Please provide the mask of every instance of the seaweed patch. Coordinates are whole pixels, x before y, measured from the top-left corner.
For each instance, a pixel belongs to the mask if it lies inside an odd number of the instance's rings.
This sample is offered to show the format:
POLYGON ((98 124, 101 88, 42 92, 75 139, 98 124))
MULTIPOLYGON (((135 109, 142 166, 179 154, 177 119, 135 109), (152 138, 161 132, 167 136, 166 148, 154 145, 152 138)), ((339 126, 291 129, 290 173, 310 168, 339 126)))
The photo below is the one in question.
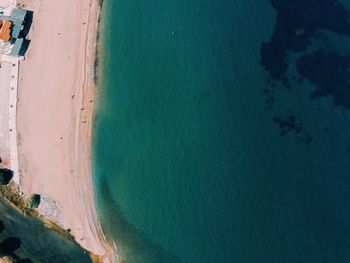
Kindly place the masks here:
MULTIPOLYGON (((323 97, 330 97, 334 106, 340 106, 350 110, 350 55, 340 51, 332 42, 332 34, 346 38, 350 41, 350 12, 336 0, 296 0, 292 1, 278 0, 270 0, 271 5, 277 12, 276 22, 273 33, 269 41, 262 43, 260 55, 260 64, 269 74, 268 82, 272 91, 263 91, 267 108, 271 109, 277 97, 273 91, 277 87, 283 86, 288 90, 292 90, 296 87, 303 88, 306 80, 312 85, 313 90, 309 92, 309 99, 314 100, 323 97), (290 72, 294 72, 292 77, 290 72)), ((282 133, 287 134, 291 132, 298 133, 300 129, 293 124, 292 120, 287 115, 283 119, 279 117, 274 119, 275 123, 282 127, 282 133), (291 126, 285 124, 286 119, 291 126)), ((307 144, 312 141, 310 136, 310 140, 306 139, 307 144)))

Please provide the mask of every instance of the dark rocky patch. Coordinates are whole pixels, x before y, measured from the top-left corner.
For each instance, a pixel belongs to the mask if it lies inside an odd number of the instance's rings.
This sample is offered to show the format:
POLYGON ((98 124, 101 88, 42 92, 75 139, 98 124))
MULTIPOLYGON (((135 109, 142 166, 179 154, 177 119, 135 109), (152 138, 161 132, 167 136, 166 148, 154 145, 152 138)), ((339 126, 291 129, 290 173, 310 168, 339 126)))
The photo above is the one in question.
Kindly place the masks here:
POLYGON ((299 122, 297 122, 296 118, 292 116, 288 116, 290 117, 274 117, 273 120, 279 126, 281 131, 280 134, 281 136, 285 136, 285 135, 290 133, 291 132, 295 132, 296 134, 300 134, 302 131, 303 130, 299 122))
POLYGON ((19 259, 21 260, 17 261, 17 263, 32 263, 34 262, 27 258, 23 259, 19 259))
POLYGON ((336 0, 310 0, 306 1, 302 0, 287 1, 283 0, 270 0, 270 2, 277 11, 277 20, 272 37, 269 42, 263 43, 261 49, 261 64, 269 71, 270 75, 273 79, 282 79, 289 66, 287 60, 288 52, 292 51, 298 53, 305 51, 310 44, 312 39, 318 34, 321 34, 316 30, 323 29, 350 36, 349 13, 344 7, 338 4, 336 0))
POLYGON ((275 117, 273 118, 273 122, 277 124, 280 129, 280 134, 281 136, 285 136, 291 133, 294 133, 297 137, 300 142, 309 145, 312 141, 312 137, 305 132, 301 124, 294 116, 289 116, 283 117, 279 116, 281 117, 275 117))
POLYGON ((304 80, 301 76, 298 80, 298 84, 301 85, 304 83, 304 80))
POLYGON ((275 93, 274 90, 270 89, 265 89, 267 88, 263 89, 263 95, 265 96, 265 100, 266 108, 270 110, 274 104, 276 99, 275 97, 275 93))
POLYGON ((5 226, 4 222, 0 220, 0 233, 2 233, 5 228, 5 226))
POLYGON ((315 91, 309 96, 313 99, 320 97, 329 96, 333 97, 335 104, 344 106, 346 108, 350 109, 350 93, 349 82, 350 56, 344 57, 333 51, 316 50, 318 51, 305 55, 298 59, 297 64, 297 68, 299 73, 315 86, 315 91))
POLYGON ((272 90, 270 89, 263 89, 263 94, 267 95, 268 94, 272 93, 272 90))
POLYGON ((20 249, 21 244, 21 240, 17 237, 9 237, 0 242, 0 253, 3 255, 10 255, 15 252, 19 247, 20 249))
POLYGON ((269 109, 273 109, 272 108, 275 102, 275 97, 273 96, 271 96, 266 99, 265 100, 266 107, 269 109))
MULTIPOLYGON (((269 73, 272 79, 281 81, 289 90, 291 85, 286 73, 290 65, 288 59, 289 52, 301 53, 305 52, 310 45, 312 41, 325 42, 328 38, 319 30, 328 30, 335 33, 345 35, 350 37, 350 13, 341 5, 335 0, 310 0, 306 1, 300 0, 291 1, 277 0, 270 0, 270 2, 277 12, 277 19, 273 34, 269 42, 263 43, 261 49, 261 64, 269 73)), ((319 74, 326 72, 319 67, 318 70, 319 74)), ((299 80, 299 84, 302 84, 302 80, 299 80)))
MULTIPOLYGON (((314 86, 314 90, 310 94, 311 100, 327 96, 332 98, 335 105, 344 107, 350 110, 350 56, 333 49, 331 44, 332 38, 332 34, 338 34, 350 38, 350 12, 336 0, 295 0, 291 1, 279 0, 269 0, 272 6, 277 12, 276 22, 273 33, 269 41, 262 43, 261 50, 260 62, 263 68, 269 73, 268 84, 273 89, 278 86, 283 85, 286 89, 291 91, 295 87, 302 88, 306 80, 314 86), (293 76, 289 76, 289 69, 295 70, 296 69, 298 74, 293 73, 293 76), (296 58, 296 62, 289 58, 291 54, 296 58), (318 50, 314 49, 318 46, 318 50), (313 43, 317 45, 310 45, 313 43), (274 85, 278 83, 281 85, 274 85)), ((307 144, 311 143, 312 138, 304 133, 301 126, 291 117, 282 118, 278 117, 273 120, 281 128, 281 135, 285 135, 292 132, 298 135, 299 140, 307 144)), ((279 99, 275 95, 272 101, 269 93, 264 92, 266 104, 270 110, 274 100, 279 99)), ((295 99, 290 96, 290 100, 295 99)))

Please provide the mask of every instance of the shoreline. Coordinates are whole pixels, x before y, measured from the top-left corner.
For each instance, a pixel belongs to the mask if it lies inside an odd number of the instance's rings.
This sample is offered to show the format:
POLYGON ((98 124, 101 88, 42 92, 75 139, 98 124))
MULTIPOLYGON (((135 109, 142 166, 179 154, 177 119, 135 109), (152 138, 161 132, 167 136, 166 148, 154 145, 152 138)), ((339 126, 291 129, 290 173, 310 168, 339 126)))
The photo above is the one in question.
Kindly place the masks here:
POLYGON ((25 60, 21 63, 20 70, 18 114, 19 157, 20 163, 20 189, 27 195, 35 192, 42 195, 42 203, 38 210, 40 214, 58 224, 64 229, 69 229, 77 242, 85 249, 95 255, 99 256, 103 262, 113 262, 113 250, 104 238, 98 219, 95 207, 91 165, 91 135, 96 93, 95 72, 97 57, 97 41, 102 1, 79 1, 74 5, 69 5, 70 1, 59 4, 47 1, 27 0, 18 1, 23 8, 27 8, 34 11, 34 17, 33 26, 29 36, 32 42, 25 60), (54 62, 49 61, 48 57, 40 53, 45 47, 45 38, 50 39, 55 35, 56 40, 60 42, 60 36, 65 33, 60 30, 74 23, 74 32, 69 34, 67 43, 63 42, 63 46, 53 44, 45 49, 49 55, 51 50, 54 62), (44 13, 49 12, 55 15, 61 11, 62 15, 70 21, 62 26, 59 21, 51 21, 58 30, 54 33, 45 28, 51 16, 44 13), (39 119, 36 123, 39 127, 33 129, 29 123, 39 119), (50 92, 45 91, 44 82, 51 85, 50 92), (42 107, 37 105, 44 100, 50 100, 42 107), (66 108, 64 112, 57 111, 57 106, 66 108), (56 169, 65 169, 58 173, 56 169), (55 118, 55 125, 50 121, 55 118), (33 152, 33 145, 38 151, 33 152), (33 105, 42 109, 34 109, 33 105), (57 146, 57 151, 51 152, 57 146))

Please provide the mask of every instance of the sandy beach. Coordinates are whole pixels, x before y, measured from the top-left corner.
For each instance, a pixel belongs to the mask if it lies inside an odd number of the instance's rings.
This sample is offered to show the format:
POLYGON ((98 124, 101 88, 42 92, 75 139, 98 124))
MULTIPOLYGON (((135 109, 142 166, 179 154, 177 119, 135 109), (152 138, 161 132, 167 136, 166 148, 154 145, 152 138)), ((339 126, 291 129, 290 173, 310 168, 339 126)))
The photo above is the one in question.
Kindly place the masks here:
POLYGON ((17 119, 19 154, 20 187, 24 194, 37 193, 41 194, 42 200, 39 210, 42 214, 70 231, 82 246, 96 255, 106 255, 107 248, 102 238, 94 206, 91 171, 91 131, 95 92, 95 85, 93 80, 97 23, 99 8, 99 1, 95 0, 24 0, 19 2, 20 7, 34 11, 34 20, 29 36, 31 43, 24 61, 20 62, 17 119))

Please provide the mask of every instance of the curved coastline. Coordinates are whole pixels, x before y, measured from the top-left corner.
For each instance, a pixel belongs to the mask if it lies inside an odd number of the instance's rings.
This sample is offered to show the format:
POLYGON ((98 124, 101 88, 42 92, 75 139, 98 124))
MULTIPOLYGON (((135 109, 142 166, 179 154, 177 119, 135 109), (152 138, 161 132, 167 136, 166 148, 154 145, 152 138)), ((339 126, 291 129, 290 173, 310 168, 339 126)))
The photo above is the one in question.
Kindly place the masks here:
MULTIPOLYGON (((94 132, 93 128, 95 124, 94 122, 95 120, 99 105, 103 104, 103 86, 104 88, 102 69, 103 65, 102 60, 104 55, 103 42, 103 36, 106 24, 108 20, 107 15, 107 10, 104 11, 105 5, 105 0, 98 0, 100 6, 99 8, 99 12, 97 16, 97 30, 95 36, 95 54, 93 68, 93 78, 95 87, 98 88, 94 95, 95 100, 93 109, 91 113, 92 122, 92 126, 90 129, 90 142, 91 166, 91 174, 93 181, 94 195, 98 189, 95 189, 94 179, 96 179, 93 166, 94 164, 92 154, 93 156, 93 147, 92 143, 94 140, 94 132)), ((108 262, 113 262, 117 263, 121 262, 122 255, 118 251, 118 247, 116 243, 106 235, 99 219, 98 221, 100 234, 101 234, 102 241, 109 252, 108 262)), ((95 204, 97 203, 96 197, 94 198, 95 204)), ((96 210, 97 216, 98 218, 98 214, 96 210)))
POLYGON ((78 121, 75 122, 75 128, 76 154, 77 162, 81 168, 80 178, 76 177, 76 184, 80 188, 79 192, 83 202, 84 214, 88 221, 89 227, 94 234, 95 239, 101 244, 104 250, 104 254, 92 252, 92 260, 98 262, 115 262, 115 257, 113 249, 108 244, 102 229, 96 212, 94 194, 92 179, 91 159, 92 135, 92 129, 94 117, 97 82, 96 84, 96 69, 98 58, 98 42, 100 22, 103 0, 96 1, 90 0, 88 12, 86 35, 84 43, 83 68, 83 77, 81 93, 78 97, 80 98, 80 108, 77 112, 78 116, 76 117, 78 121), (86 110, 84 114, 80 109, 86 110), (86 187, 90 190, 86 192, 86 187), (84 153, 82 156, 82 150, 84 153))

